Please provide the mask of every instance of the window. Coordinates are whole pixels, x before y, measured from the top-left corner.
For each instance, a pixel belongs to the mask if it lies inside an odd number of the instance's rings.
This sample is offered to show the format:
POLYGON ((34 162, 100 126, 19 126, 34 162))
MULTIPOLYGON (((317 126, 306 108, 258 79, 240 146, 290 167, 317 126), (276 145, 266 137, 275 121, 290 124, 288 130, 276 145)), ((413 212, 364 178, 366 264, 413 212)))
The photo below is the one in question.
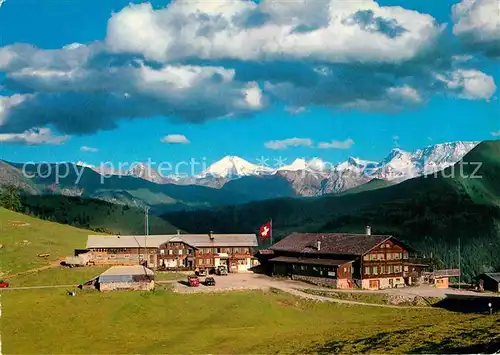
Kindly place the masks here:
POLYGON ((178 255, 182 255, 183 254, 183 250, 181 249, 178 250, 178 255))
POLYGON ((347 272, 347 268, 345 266, 344 271, 345 272, 347 272))
POLYGON ((369 255, 364 255, 363 260, 368 261, 369 259, 369 255))
POLYGON ((192 253, 192 249, 188 249, 188 254, 191 255, 192 253))
POLYGON ((401 271, 401 265, 395 265, 394 268, 394 273, 400 273, 401 271))
POLYGON ((375 260, 376 259, 376 255, 372 254, 370 254, 370 260, 375 260))
POLYGON ((238 248, 234 248, 233 251, 233 253, 238 254, 240 253, 240 249, 238 248))
POLYGON ((242 260, 238 260, 238 264, 241 265, 247 265, 247 261, 244 259, 240 259, 242 260))
POLYGON ((388 272, 389 274, 393 274, 394 272, 393 267, 394 266, 390 265, 388 267, 388 272))
POLYGON ((165 254, 165 250, 164 249, 160 249, 160 255, 164 255, 165 254))
POLYGON ((350 268, 350 273, 353 274, 354 273, 354 269, 352 265, 350 268))
POLYGON ((221 248, 217 248, 216 251, 216 253, 221 253, 221 248))
POLYGON ((385 260, 385 255, 382 253, 378 254, 377 255, 377 259, 380 260, 385 260))
POLYGON ((404 266, 404 270, 406 273, 409 269, 408 266, 404 266))
POLYGON ((409 252, 404 252, 403 254, 403 258, 406 259, 408 259, 409 258, 408 253, 409 252))
POLYGON ((370 267, 365 267, 365 275, 370 275, 370 267))
POLYGON ((378 267, 376 266, 374 267, 373 268, 373 273, 374 275, 378 275, 378 267))
POLYGON ((173 255, 173 250, 169 249, 168 251, 168 255, 173 255))
POLYGON ((386 248, 390 248, 391 246, 388 242, 385 246, 386 248))

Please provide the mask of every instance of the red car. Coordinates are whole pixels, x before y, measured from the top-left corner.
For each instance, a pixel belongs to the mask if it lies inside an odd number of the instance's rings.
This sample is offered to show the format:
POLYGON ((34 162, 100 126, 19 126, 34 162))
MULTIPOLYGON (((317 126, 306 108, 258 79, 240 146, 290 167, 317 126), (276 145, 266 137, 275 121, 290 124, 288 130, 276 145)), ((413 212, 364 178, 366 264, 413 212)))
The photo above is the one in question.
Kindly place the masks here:
POLYGON ((9 287, 9 283, 2 280, 1 282, 0 280, 0 288, 5 288, 9 287))
POLYGON ((200 281, 198 277, 194 276, 189 276, 188 278, 188 282, 190 287, 198 287, 200 285, 200 281))

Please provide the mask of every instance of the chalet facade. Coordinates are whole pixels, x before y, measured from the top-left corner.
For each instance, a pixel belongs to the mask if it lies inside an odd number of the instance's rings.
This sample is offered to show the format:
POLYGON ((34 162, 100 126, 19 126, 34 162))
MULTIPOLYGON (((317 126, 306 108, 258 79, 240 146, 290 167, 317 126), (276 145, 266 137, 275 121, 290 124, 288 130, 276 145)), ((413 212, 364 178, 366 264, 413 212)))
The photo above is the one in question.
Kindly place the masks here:
POLYGON ((87 247, 91 262, 95 264, 126 265, 144 264, 151 268, 173 270, 213 269, 220 265, 226 265, 229 272, 238 272, 247 270, 259 263, 254 256, 254 250, 257 245, 257 238, 255 234, 211 234, 187 234, 140 236, 88 236, 87 247))
POLYGON ((332 285, 341 288, 351 288, 357 286, 366 289, 377 289, 398 287, 410 284, 420 277, 422 269, 425 265, 415 263, 411 261, 416 251, 392 236, 384 235, 358 234, 327 234, 293 233, 260 253, 265 255, 273 274, 290 276, 295 279, 299 279, 332 285))

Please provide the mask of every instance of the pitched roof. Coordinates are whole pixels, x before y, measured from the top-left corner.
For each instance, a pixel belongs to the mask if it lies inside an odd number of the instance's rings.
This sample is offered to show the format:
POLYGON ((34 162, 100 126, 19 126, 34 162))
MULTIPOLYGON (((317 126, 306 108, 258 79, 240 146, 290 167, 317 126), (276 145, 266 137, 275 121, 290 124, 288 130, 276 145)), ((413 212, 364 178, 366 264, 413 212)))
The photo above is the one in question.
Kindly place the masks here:
POLYGON ((110 268, 103 272, 100 276, 114 276, 145 275, 154 275, 153 271, 143 266, 139 265, 135 265, 133 266, 114 266, 110 268))
POLYGON ((248 247, 252 246, 254 247, 258 245, 257 238, 255 234, 212 234, 213 240, 211 240, 208 234, 179 234, 181 235, 176 235, 169 241, 180 241, 192 246, 197 247, 248 247))
POLYGON ((353 260, 342 260, 322 259, 310 258, 294 257, 280 256, 268 260, 271 262, 294 263, 303 264, 319 265, 328 266, 338 266, 355 261, 353 260))
POLYGON ((255 234, 212 234, 213 240, 206 234, 174 234, 172 235, 160 235, 120 236, 90 235, 89 234, 86 247, 89 248, 134 248, 138 247, 143 248, 148 247, 157 248, 162 244, 166 242, 183 242, 196 248, 201 247, 253 247, 257 246, 257 238, 255 234))
POLYGON ((360 255, 363 255, 392 236, 386 235, 347 234, 297 233, 293 233, 271 246, 269 249, 277 251, 284 251, 301 253, 322 254, 360 255), (321 241, 320 250, 317 249, 317 241, 321 241))
POLYGON ((500 272, 495 272, 497 273, 487 273, 483 274, 490 278, 500 283, 500 272))
POLYGON ((159 247, 163 243, 167 241, 173 237, 172 235, 156 235, 148 236, 142 235, 136 236, 132 235, 128 236, 112 235, 114 236, 104 235, 89 235, 87 241, 86 248, 134 248, 141 247, 139 248, 152 247, 150 248, 159 247))

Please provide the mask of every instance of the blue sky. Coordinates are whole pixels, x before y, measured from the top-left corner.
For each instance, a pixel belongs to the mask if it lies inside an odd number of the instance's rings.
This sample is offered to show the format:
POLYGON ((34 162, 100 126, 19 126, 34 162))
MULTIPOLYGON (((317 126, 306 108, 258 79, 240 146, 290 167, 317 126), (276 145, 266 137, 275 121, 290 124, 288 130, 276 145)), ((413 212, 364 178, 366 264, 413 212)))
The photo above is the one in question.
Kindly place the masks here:
MULTIPOLYGON (((83 161, 96 165, 103 161, 175 161, 206 158, 210 162, 227 155, 237 155, 254 162, 260 156, 293 158, 318 157, 330 162, 338 162, 352 156, 379 161, 395 146, 408 150, 446 141, 495 139, 500 131, 499 104, 496 88, 500 79, 496 49, 486 50, 499 33, 478 34, 473 21, 486 21, 476 16, 485 1, 477 0, 475 6, 452 17, 452 7, 460 1, 408 1, 386 0, 376 3, 366 0, 350 3, 352 8, 334 31, 343 42, 319 35, 316 47, 290 33, 277 55, 271 43, 249 35, 244 45, 234 40, 225 44, 215 37, 236 23, 240 31, 251 31, 269 24, 284 26, 291 24, 285 8, 266 14, 266 0, 255 8, 239 10, 225 21, 210 9, 192 5, 175 10, 184 15, 183 21, 190 21, 189 13, 206 13, 204 24, 185 41, 164 43, 164 39, 194 25, 189 22, 175 23, 182 16, 166 13, 167 1, 154 1, 152 8, 128 6, 130 1, 60 0, 6 0, 0 8, 0 76, 3 88, 0 92, 6 103, 0 115, 0 159, 12 161, 83 161), (196 66, 197 79, 192 86, 189 78, 182 91, 170 91, 171 83, 165 67, 192 74, 191 66, 196 66), (184 135, 189 144, 164 143, 160 140, 167 135, 184 135), (269 141, 296 142, 297 146, 269 149, 269 141), (60 49, 72 43, 81 43, 74 53, 60 49), (150 20, 139 32, 135 26, 143 17, 150 20), (261 57, 249 49, 266 46, 261 57), (139 68, 143 68, 141 81, 133 84, 139 68), (291 38, 296 41, 298 49, 285 45, 291 38), (401 14, 393 6, 415 11, 401 14), (407 35, 418 36, 414 42, 404 39, 407 35), (321 142, 329 144, 329 149, 318 149, 321 142), (199 50, 208 43, 214 51, 199 50), (108 23, 113 12, 124 16, 114 16, 115 21, 108 23), (354 44, 352 30, 357 25, 354 44), (118 75, 108 74, 118 67, 118 75), (401 33, 391 34, 396 27, 401 33), (13 98, 23 96, 22 102, 13 98)), ((294 26, 320 32, 325 27, 320 10, 303 8, 294 26)), ((219 11, 232 12, 234 4, 219 11)))

